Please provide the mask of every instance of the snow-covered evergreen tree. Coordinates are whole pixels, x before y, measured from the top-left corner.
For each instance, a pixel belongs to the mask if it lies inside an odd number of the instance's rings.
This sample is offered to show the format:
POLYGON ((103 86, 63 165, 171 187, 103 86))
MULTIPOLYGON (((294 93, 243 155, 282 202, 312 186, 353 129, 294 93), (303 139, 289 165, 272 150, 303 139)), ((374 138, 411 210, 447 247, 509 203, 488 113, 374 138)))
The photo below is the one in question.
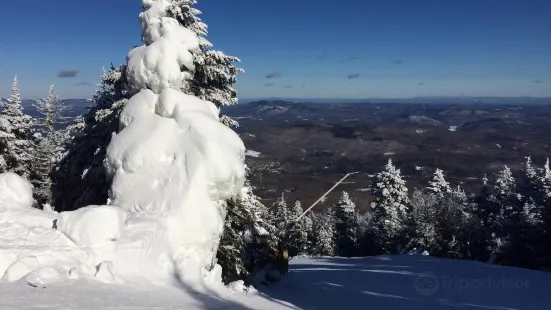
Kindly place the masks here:
POLYGON ((521 196, 515 192, 515 180, 509 167, 505 165, 503 169, 497 174, 493 192, 495 193, 491 198, 491 202, 489 214, 489 221, 492 233, 491 250, 493 253, 498 254, 506 252, 511 246, 512 239, 511 235, 515 233, 512 226, 517 224, 517 217, 521 211, 518 207, 522 206, 521 201, 521 196))
POLYGON ((38 100, 35 105, 41 116, 35 123, 37 127, 35 136, 36 141, 33 164, 33 170, 31 174, 31 181, 34 187, 33 193, 39 206, 46 204, 52 205, 52 200, 53 182, 52 178, 54 170, 58 162, 64 155, 64 145, 68 138, 68 132, 64 129, 58 127, 63 124, 65 119, 64 113, 68 111, 68 107, 63 102, 55 93, 53 84, 50 88, 47 98, 38 100))
POLYGON ((375 175, 372 186, 372 193, 375 197, 375 201, 371 205, 374 213, 373 222, 376 232, 376 245, 382 253, 395 253, 401 250, 404 225, 407 218, 408 204, 408 190, 399 170, 393 164, 390 158, 383 171, 375 175))
POLYGON ((335 222, 334 218, 330 212, 325 212, 321 214, 313 217, 312 226, 313 231, 311 245, 310 254, 317 256, 335 256, 335 251, 334 232, 335 222))
POLYGON ((412 193, 410 204, 411 211, 408 215, 407 236, 408 242, 406 246, 406 251, 417 251, 421 252, 427 250, 430 254, 433 250, 437 236, 436 227, 434 220, 436 216, 437 195, 433 191, 426 192, 416 189, 412 193))
POLYGON ((540 186, 542 194, 546 203, 550 203, 551 201, 551 171, 549 158, 547 158, 546 163, 545 163, 542 175, 540 178, 540 182, 541 186, 540 186))
MULTIPOLYGON (((239 62, 239 58, 227 55, 220 51, 212 49, 213 44, 205 38, 208 35, 207 26, 200 18, 201 11, 195 8, 196 0, 172 0, 173 4, 168 10, 169 16, 176 18, 183 26, 195 32, 199 39, 201 49, 200 53, 194 54, 194 59, 195 71, 192 79, 183 91, 194 95, 202 99, 210 101, 216 104, 219 108, 237 103, 237 93, 233 86, 236 81, 238 74, 244 72, 242 69, 235 67, 234 63, 239 62)), ((227 116, 222 116, 220 121, 229 126, 234 127, 238 125, 236 121, 227 116)))
POLYGON ((291 222, 290 212, 283 192, 282 194, 274 203, 269 210, 269 216, 270 222, 275 228, 277 233, 280 234, 286 231, 288 227, 291 222))
POLYGON ((109 186, 103 165, 107 147, 113 135, 118 131, 119 123, 119 115, 128 98, 125 65, 118 68, 112 66, 108 74, 104 69, 99 87, 92 99, 92 105, 84 116, 78 119, 72 127, 72 137, 66 146, 67 154, 61 161, 54 175, 54 198, 56 209, 61 211, 72 210, 88 205, 101 205, 107 202, 109 186))
POLYGON ((2 109, 0 113, 0 173, 8 171, 16 173, 28 179, 30 176, 33 157, 33 145, 32 118, 23 112, 22 102, 19 87, 17 76, 15 76, 13 80, 11 97, 1 103, 2 109))
POLYGON ((219 246, 217 256, 217 263, 222 266, 223 274, 223 281, 228 282, 245 277, 268 264, 271 251, 276 247, 275 228, 268 222, 268 210, 254 193, 251 184, 247 181, 240 194, 235 200, 230 200, 226 202, 226 209, 227 211, 224 231, 219 246))
POLYGON ((512 175, 510 168, 505 164, 503 171, 502 169, 498 174, 496 179, 495 190, 497 199, 505 199, 511 196, 513 192, 515 185, 515 181, 512 175))
POLYGON ((308 216, 303 216, 298 222, 297 219, 304 211, 302 207, 301 202, 297 200, 294 205, 289 211, 289 219, 290 223, 287 229, 287 233, 289 246, 289 256, 303 255, 307 254, 311 246, 310 243, 310 236, 313 231, 313 227, 312 218, 308 216))
POLYGON ((331 207, 331 212, 335 221, 334 236, 337 254, 338 256, 349 257, 357 255, 358 243, 358 236, 359 232, 357 212, 355 204, 350 198, 347 192, 343 191, 340 199, 335 205, 331 207))
POLYGON ((448 194, 452 192, 450 185, 445 179, 443 171, 441 169, 437 168, 434 173, 433 180, 429 182, 429 186, 426 188, 430 191, 438 195, 443 195, 448 194))

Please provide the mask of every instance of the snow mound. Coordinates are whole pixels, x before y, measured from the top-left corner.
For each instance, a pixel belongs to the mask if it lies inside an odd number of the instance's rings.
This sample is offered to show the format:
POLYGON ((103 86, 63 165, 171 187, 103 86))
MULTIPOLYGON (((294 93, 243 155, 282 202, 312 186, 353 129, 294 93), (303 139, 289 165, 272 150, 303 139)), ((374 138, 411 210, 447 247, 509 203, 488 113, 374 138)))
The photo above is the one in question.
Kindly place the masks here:
POLYGON ((8 172, 0 174, 0 205, 5 206, 11 207, 22 208, 31 207, 34 202, 32 194, 32 186, 30 182, 16 174, 11 172, 8 172))
POLYGON ((2 281, 6 281, 11 282, 16 281, 22 278, 31 272, 39 267, 38 259, 34 256, 28 256, 20 259, 12 263, 6 270, 2 278, 2 281))
POLYGON ((25 278, 25 281, 30 285, 34 287, 44 287, 49 284, 62 282, 66 280, 68 276, 65 272, 55 267, 51 266, 46 266, 37 269, 28 274, 25 278))
MULTIPOLYGON (((32 208, 17 209, 6 207, 0 204, 0 277, 5 281, 16 281, 43 267, 55 267, 59 273, 68 278, 70 269, 81 270, 87 270, 94 269, 103 260, 102 256, 108 255, 109 251, 102 249, 97 250, 85 247, 78 247, 64 234, 55 229, 55 224, 59 219, 59 214, 32 208)), ((41 279, 50 279, 47 275, 37 273, 41 279)), ((93 272, 90 277, 94 276, 93 272)))
POLYGON ((60 213, 60 218, 56 223, 57 229, 62 232, 68 237, 77 245, 94 246, 109 241, 115 241, 119 236, 127 217, 127 213, 123 210, 119 208, 111 206, 90 206, 74 211, 64 212, 60 213))

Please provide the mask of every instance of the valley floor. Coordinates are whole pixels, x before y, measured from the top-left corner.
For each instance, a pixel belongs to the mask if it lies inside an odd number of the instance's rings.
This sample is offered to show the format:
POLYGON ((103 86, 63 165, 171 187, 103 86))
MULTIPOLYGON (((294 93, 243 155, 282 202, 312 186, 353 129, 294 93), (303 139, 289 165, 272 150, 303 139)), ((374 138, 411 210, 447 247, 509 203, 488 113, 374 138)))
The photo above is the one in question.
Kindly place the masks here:
POLYGON ((551 309, 551 273, 490 265, 478 262, 440 259, 418 255, 405 255, 347 259, 343 258, 298 258, 291 261, 290 271, 282 282, 268 287, 261 288, 258 294, 227 291, 197 291, 190 287, 175 287, 158 286, 145 282, 136 282, 126 285, 79 281, 49 285, 45 288, 35 288, 21 282, 0 284, 0 309, 298 309, 514 309, 551 309))

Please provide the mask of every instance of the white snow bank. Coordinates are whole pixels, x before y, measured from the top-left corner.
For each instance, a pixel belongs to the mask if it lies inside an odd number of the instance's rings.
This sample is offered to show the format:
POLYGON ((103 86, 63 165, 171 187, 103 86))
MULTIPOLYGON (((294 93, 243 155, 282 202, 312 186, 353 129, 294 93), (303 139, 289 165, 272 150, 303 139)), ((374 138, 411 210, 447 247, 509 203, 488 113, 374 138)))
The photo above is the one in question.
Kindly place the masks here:
MULTIPOLYGON (((70 269, 87 270, 93 269, 101 262, 104 251, 100 249, 96 250, 85 247, 78 247, 65 235, 55 229, 55 223, 59 218, 59 214, 47 212, 33 208, 16 209, 0 204, 0 276, 5 281, 14 281, 42 267, 53 266, 68 278, 70 269)), ((47 278, 42 273, 41 278, 47 278)))
POLYGON ((2 277, 2 281, 6 281, 11 282, 16 281, 20 279, 39 267, 40 266, 38 260, 35 256, 27 256, 13 262, 6 270, 2 277))
POLYGON ((30 182, 16 174, 11 172, 8 172, 0 174, 0 206, 22 208, 31 207, 34 201, 32 194, 32 190, 33 188, 30 182))
POLYGON ((74 211, 59 213, 60 218, 57 222, 57 229, 62 232, 72 240, 75 244, 80 246, 84 245, 91 246, 102 244, 108 241, 113 241, 118 238, 126 220, 127 214, 123 209, 111 206, 90 206, 74 211))

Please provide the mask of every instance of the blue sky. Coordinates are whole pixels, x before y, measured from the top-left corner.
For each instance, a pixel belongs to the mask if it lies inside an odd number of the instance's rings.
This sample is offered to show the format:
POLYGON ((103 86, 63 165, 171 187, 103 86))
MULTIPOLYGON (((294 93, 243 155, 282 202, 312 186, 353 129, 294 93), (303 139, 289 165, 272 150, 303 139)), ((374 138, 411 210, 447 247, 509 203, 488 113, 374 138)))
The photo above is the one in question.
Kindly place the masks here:
MULTIPOLYGON (((209 38, 218 49, 241 58, 246 73, 240 76, 236 87, 241 98, 276 97, 331 97, 354 98, 432 96, 551 96, 551 0, 378 0, 374 1, 358 0, 199 0, 198 7, 204 13, 202 18, 209 26, 209 38)), ((57 0, 24 0, 2 3, 2 30, 0 34, 0 96, 8 96, 13 75, 19 74, 23 97, 45 96, 50 83, 56 85, 59 94, 66 98, 89 97, 94 91, 103 66, 123 63, 130 48, 140 44, 140 28, 137 19, 140 9, 140 0, 97 0, 93 1, 57 0), (62 78, 57 76, 62 69, 69 77, 62 78)))

